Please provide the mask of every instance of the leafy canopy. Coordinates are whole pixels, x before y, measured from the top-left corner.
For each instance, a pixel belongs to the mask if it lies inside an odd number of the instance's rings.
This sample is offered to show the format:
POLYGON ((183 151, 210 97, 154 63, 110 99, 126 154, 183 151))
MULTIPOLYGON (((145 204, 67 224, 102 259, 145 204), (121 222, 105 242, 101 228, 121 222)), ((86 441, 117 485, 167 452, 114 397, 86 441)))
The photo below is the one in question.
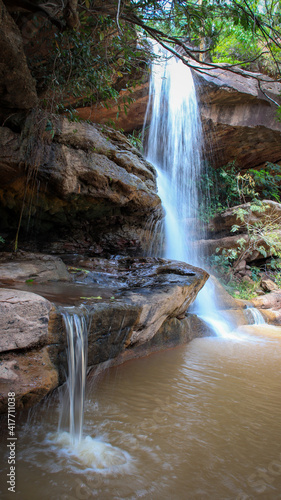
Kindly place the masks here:
MULTIPOLYGON (((221 66, 231 72, 240 72, 239 67, 266 72, 278 80, 280 76, 281 35, 280 31, 281 11, 279 0, 159 0, 55 0, 39 4, 50 13, 49 21, 57 20, 52 32, 48 27, 45 31, 47 42, 44 38, 44 30, 40 30, 40 35, 31 39, 28 54, 29 67, 37 81, 39 93, 49 99, 47 89, 53 88, 56 92, 56 99, 52 109, 56 109, 68 93, 71 108, 71 98, 81 99, 83 104, 117 97, 122 89, 132 86, 132 81, 138 82, 147 68, 147 63, 152 56, 148 39, 154 39, 178 57, 186 64, 204 73, 221 66), (58 25, 64 26, 62 30, 58 30, 58 25), (46 55, 42 54, 42 46, 46 55)), ((256 75, 256 79, 263 79, 262 75, 256 75)))

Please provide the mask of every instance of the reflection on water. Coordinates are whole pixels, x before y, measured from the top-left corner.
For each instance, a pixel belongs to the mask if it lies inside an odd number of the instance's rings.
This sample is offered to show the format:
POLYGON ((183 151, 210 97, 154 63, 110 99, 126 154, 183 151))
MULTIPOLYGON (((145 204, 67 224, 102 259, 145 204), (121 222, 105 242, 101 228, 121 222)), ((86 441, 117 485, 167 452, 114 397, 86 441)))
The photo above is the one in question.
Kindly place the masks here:
MULTIPOLYGON (((85 410, 85 427, 80 449, 74 449, 67 433, 57 434, 58 409, 54 398, 45 406, 33 411, 27 425, 18 426, 17 457, 17 492, 13 497, 22 500, 47 500, 119 499, 184 500, 189 499, 242 500, 263 499, 281 499, 281 457, 280 384, 281 338, 279 330, 272 338, 248 342, 215 338, 196 339, 186 346, 160 353, 113 368, 88 381, 85 410)), ((6 457, 1 457, 1 478, 6 474, 6 457)), ((9 498, 2 482, 2 498, 9 498)), ((6 446, 5 436, 1 445, 6 446)), ((247 332, 250 338, 249 326, 247 332)))

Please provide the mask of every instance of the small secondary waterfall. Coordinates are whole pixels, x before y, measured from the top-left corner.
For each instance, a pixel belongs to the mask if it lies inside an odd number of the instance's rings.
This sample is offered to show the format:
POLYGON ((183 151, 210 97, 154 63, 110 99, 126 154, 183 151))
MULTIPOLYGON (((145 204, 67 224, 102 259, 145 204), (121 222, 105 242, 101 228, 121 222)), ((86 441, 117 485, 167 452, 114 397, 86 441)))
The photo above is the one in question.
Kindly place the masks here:
MULTIPOLYGON (((68 372, 66 384, 66 390, 62 398, 58 429, 57 433, 50 433, 47 437, 47 442, 59 448, 59 454, 65 457, 72 462, 73 458, 81 466, 96 472, 117 471, 123 470, 129 465, 131 458, 129 453, 106 442, 101 438, 83 434, 84 422, 85 392, 87 369, 88 336, 91 323, 91 309, 88 310, 84 305, 77 308, 65 308, 61 309, 63 319, 67 336, 67 352, 68 372)), ((74 472, 78 471, 75 466, 74 472)))
MULTIPOLYGON (((147 158, 156 168, 158 175, 158 186, 159 194, 166 213, 165 222, 165 242, 164 257, 187 262, 194 265, 201 265, 199 252, 194 242, 198 237, 200 227, 199 210, 204 211, 202 198, 200 200, 199 183, 202 173, 202 144, 203 146, 201 123, 192 74, 190 69, 175 57, 158 45, 154 43, 154 50, 156 57, 151 70, 149 102, 147 109, 145 122, 150 118, 150 124, 146 147, 147 158)), ((224 336, 230 332, 230 326, 216 311, 214 287, 210 280, 199 294, 195 304, 196 312, 214 331, 217 335, 224 336)))
POLYGON ((265 325, 266 323, 264 319, 264 318, 259 310, 253 306, 247 306, 246 311, 247 316, 253 320, 253 324, 256 325, 265 325))
POLYGON ((60 429, 65 418, 66 412, 69 423, 69 432, 72 442, 81 441, 83 429, 84 409, 85 389, 87 366, 89 315, 85 316, 82 312, 78 313, 74 311, 63 309, 62 314, 67 336, 67 342, 68 346, 67 353, 68 369, 67 386, 67 390, 64 396, 63 405, 59 426, 60 429))

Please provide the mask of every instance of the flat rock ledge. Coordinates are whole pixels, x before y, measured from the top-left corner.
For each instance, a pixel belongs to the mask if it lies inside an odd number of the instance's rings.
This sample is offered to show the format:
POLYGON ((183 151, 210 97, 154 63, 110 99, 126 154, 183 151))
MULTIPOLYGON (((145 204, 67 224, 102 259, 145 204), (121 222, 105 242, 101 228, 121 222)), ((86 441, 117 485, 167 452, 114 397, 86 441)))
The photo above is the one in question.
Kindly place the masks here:
POLYGON ((98 259, 80 260, 75 267, 70 265, 68 270, 61 260, 33 254, 32 273, 32 285, 30 285, 30 273, 31 259, 7 277, 7 272, 3 260, 0 265, 0 319, 1 332, 0 341, 0 413, 7 411, 7 399, 9 391, 16 392, 16 409, 25 409, 31 407, 64 382, 67 369, 66 355, 67 339, 61 312, 86 316, 91 320, 88 335, 88 365, 96 367, 109 360, 113 363, 120 363, 133 357, 142 356, 158 350, 186 342, 197 336, 209 334, 195 315, 188 314, 188 309, 208 278, 208 274, 204 271, 184 263, 159 259, 145 259, 121 258, 114 260, 98 259), (44 272, 44 261, 47 268, 59 266, 60 276, 64 278, 50 283, 48 272, 44 272), (65 287, 62 305, 62 292, 60 287, 65 287), (85 287, 89 292, 85 297, 85 287), (39 272, 36 276, 36 265, 39 272), (58 287, 58 292, 53 291, 58 287))

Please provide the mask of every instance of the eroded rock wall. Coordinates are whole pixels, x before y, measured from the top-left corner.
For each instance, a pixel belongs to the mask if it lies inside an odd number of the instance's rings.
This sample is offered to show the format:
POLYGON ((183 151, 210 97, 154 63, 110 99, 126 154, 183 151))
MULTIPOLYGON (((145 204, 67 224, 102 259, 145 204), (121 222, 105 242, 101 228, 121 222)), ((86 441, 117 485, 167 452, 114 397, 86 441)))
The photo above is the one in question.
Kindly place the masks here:
MULTIPOLYGON (((193 70, 199 102, 205 138, 204 149, 207 157, 215 167, 223 166, 230 162, 235 160, 238 167, 242 169, 252 168, 261 165, 267 161, 275 163, 281 160, 281 123, 277 118, 277 109, 281 102, 281 84, 262 74, 245 71, 239 69, 237 73, 226 71, 222 69, 211 69, 202 63, 200 71, 193 70)), ((126 114, 121 110, 117 112, 123 97, 127 96, 125 91, 119 103, 109 102, 108 109, 98 105, 91 108, 78 108, 77 112, 82 118, 104 123, 109 119, 115 121, 117 126, 128 132, 134 129, 139 129, 143 124, 148 101, 149 83, 147 82, 132 90, 131 96, 133 101, 126 114)), ((193 66, 197 65, 192 61, 193 66)))
POLYGON ((7 240, 14 238, 20 220, 20 242, 24 248, 36 248, 42 251, 61 253, 69 252, 86 251, 95 254, 142 253, 145 228, 149 218, 159 219, 163 216, 160 199, 157 194, 155 169, 140 154, 121 133, 107 127, 85 123, 72 123, 65 119, 34 113, 29 117, 21 134, 4 127, 0 128, 0 169, 2 181, 0 188, 0 234, 7 240), (37 121, 41 128, 40 135, 36 130, 37 121))

